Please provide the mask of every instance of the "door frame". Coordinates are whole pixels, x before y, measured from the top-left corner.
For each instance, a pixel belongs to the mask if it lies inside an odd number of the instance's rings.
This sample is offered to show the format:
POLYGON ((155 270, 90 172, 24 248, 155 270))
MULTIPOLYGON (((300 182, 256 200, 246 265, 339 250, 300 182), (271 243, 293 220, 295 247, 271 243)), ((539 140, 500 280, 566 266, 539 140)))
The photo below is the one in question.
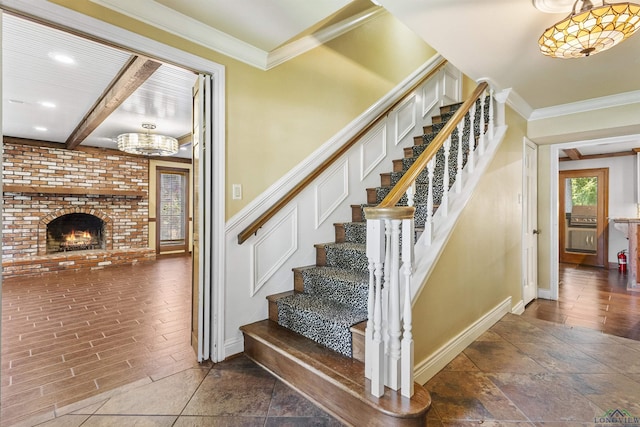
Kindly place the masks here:
POLYGON ((191 185, 190 187, 191 174, 190 169, 186 168, 169 167, 157 165, 155 169, 156 177, 156 210, 155 214, 156 220, 156 254, 161 254, 162 250, 160 235, 161 233, 160 194, 162 186, 160 176, 165 173, 179 175, 185 177, 186 186, 185 205, 186 210, 184 219, 185 235, 185 239, 184 244, 180 245, 165 246, 166 253, 183 251, 182 252, 186 253, 190 252, 190 244, 191 240, 190 225, 191 221, 190 208, 191 198, 190 193, 191 185))
POLYGON ((523 187, 522 204, 522 232, 523 236, 522 241, 522 300, 524 306, 538 297, 538 251, 537 236, 539 235, 537 217, 537 156, 538 154, 537 145, 524 136, 523 141, 523 160, 526 159, 526 152, 528 148, 533 149, 535 165, 533 169, 533 180, 534 184, 533 193, 528 183, 527 177, 528 177, 527 165, 523 162, 523 174, 522 183, 523 187), (529 286, 533 286, 533 296, 530 300, 526 295, 525 289, 529 286), (533 285, 529 284, 530 273, 534 276, 533 285), (527 256, 529 252, 527 248, 533 246, 532 252, 533 256, 527 256))
MULTIPOLYGON (((587 168, 581 169, 562 170, 558 172, 559 180, 557 185, 561 185, 560 177, 566 179, 565 175, 577 176, 598 176, 597 224, 596 226, 597 244, 596 255, 586 254, 572 254, 566 255, 564 262, 568 262, 580 264, 586 259, 589 262, 585 265, 591 265, 608 269, 608 225, 607 221, 608 213, 608 204, 609 168, 587 168)), ((566 227, 564 217, 565 213, 560 210, 566 207, 566 201, 564 192, 561 192, 559 187, 558 221, 559 227, 558 252, 563 252, 567 245, 566 238, 566 227)), ((561 257, 559 254, 559 261, 561 257)))
POLYGON ((100 42, 113 45, 132 52, 138 52, 160 61, 197 72, 211 75, 211 114, 212 130, 208 133, 210 140, 205 142, 211 149, 206 151, 211 167, 211 211, 208 216, 211 246, 208 250, 211 255, 211 283, 210 302, 212 310, 210 336, 211 348, 210 353, 212 362, 222 361, 226 357, 224 348, 224 298, 225 256, 225 132, 225 67, 220 64, 124 29, 100 20, 43 0, 0 0, 0 8, 27 16, 32 16, 63 29, 88 36, 100 42))

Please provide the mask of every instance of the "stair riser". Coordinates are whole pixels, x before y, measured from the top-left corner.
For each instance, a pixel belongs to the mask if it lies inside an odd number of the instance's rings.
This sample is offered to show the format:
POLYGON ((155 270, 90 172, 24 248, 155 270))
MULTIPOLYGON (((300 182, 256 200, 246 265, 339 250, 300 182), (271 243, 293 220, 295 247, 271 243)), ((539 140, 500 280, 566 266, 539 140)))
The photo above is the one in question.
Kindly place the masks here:
POLYGON ((351 333, 348 327, 328 322, 322 317, 313 312, 303 312, 291 306, 282 303, 278 305, 278 322, 281 326, 285 327, 337 352, 346 356, 351 357, 352 353, 351 348, 351 333))

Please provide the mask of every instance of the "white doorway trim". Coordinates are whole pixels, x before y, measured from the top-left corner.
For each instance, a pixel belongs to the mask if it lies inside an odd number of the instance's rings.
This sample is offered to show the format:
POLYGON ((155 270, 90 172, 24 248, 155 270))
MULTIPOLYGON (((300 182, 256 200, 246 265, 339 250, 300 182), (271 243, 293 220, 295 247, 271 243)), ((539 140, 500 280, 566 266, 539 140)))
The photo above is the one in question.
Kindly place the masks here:
POLYGON ((558 192, 559 180, 559 151, 568 148, 578 148, 593 145, 612 144, 624 142, 628 141, 634 135, 626 135, 590 140, 584 140, 552 145, 549 150, 550 178, 550 185, 549 198, 550 196, 549 223, 551 228, 550 233, 550 249, 549 279, 550 289, 539 289, 539 297, 546 299, 557 300, 559 292, 559 255, 558 251, 559 233, 558 211, 559 207, 559 196, 558 192))
POLYGON ((211 112, 212 128, 209 154, 211 160, 212 176, 211 193, 212 207, 210 229, 212 233, 211 262, 211 305, 212 309, 211 342, 211 359, 215 362, 225 359, 223 340, 224 336, 224 265, 224 252, 225 194, 225 69, 222 65, 150 39, 110 24, 43 0, 0 0, 0 4, 3 8, 34 17, 68 28, 73 29, 119 46, 134 52, 138 52, 175 65, 212 76, 212 85, 211 112))

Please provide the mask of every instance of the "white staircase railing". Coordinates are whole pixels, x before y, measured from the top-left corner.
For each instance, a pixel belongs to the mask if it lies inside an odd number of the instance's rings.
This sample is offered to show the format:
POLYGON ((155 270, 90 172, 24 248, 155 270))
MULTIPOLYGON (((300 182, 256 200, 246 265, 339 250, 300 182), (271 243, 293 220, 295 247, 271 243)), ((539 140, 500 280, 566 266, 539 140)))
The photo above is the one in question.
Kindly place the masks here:
POLYGON ((426 166, 428 182, 427 215, 420 243, 429 247, 434 238, 434 188, 436 156, 439 150, 443 149, 444 165, 441 202, 438 207, 438 218, 442 220, 448 216, 450 193, 461 193, 463 170, 473 171, 476 164, 485 152, 487 143, 494 137, 494 102, 493 91, 488 92, 488 83, 481 83, 468 100, 464 102, 426 149, 407 171, 385 199, 376 207, 365 208, 367 227, 366 247, 369 266, 369 286, 368 319, 365 334, 365 376, 371 381, 371 394, 377 397, 383 396, 385 387, 401 391, 402 396, 413 397, 414 381, 414 358, 412 328, 412 294, 411 285, 414 266, 415 227, 414 222, 414 194, 417 177, 426 166), (454 185, 450 185, 449 158, 452 144, 457 145, 454 185), (468 119, 469 127, 467 162, 463 165, 464 129, 468 119), (398 201, 406 193, 408 201, 407 206, 397 206, 398 201), (457 139, 451 136, 457 128, 457 139))

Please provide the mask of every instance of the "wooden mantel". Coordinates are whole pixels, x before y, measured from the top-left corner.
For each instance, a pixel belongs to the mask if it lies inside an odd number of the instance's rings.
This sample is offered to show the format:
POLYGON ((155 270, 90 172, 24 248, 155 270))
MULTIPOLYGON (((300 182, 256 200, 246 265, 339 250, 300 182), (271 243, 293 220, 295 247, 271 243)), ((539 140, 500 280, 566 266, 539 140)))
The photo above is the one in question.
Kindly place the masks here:
POLYGON ((72 188, 64 187, 49 187, 35 186, 13 185, 3 185, 3 193, 16 193, 39 194, 54 194, 77 195, 119 196, 134 197, 143 197, 147 195, 147 192, 139 190, 128 190, 98 189, 87 187, 76 187, 72 188))

